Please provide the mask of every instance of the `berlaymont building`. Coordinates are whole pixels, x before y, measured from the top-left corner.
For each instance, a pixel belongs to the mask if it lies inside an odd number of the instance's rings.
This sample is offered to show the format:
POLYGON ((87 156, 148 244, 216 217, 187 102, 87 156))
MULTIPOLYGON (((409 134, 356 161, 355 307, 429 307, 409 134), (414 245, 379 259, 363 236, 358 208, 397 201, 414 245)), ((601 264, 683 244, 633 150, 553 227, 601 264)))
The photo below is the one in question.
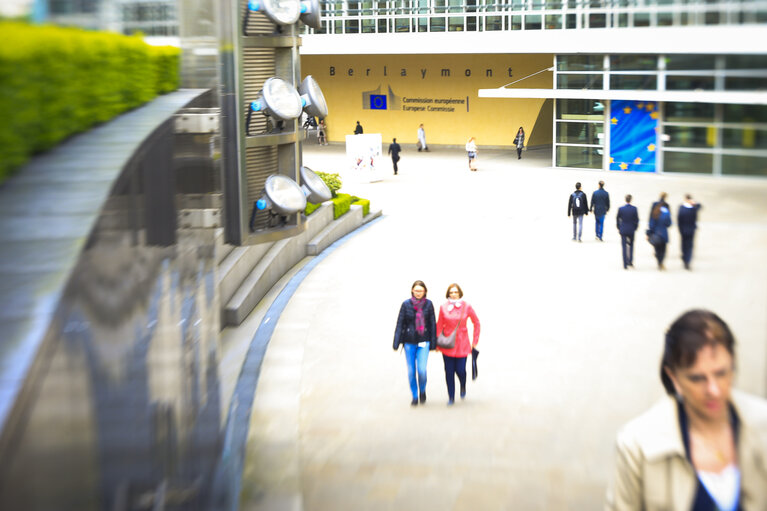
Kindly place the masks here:
POLYGON ((385 0, 324 2, 321 29, 306 29, 301 48, 303 73, 313 75, 321 83, 329 105, 328 132, 330 142, 343 142, 359 120, 366 133, 381 133, 385 144, 393 137, 406 144, 415 144, 418 125, 424 124, 429 145, 462 146, 473 135, 480 147, 511 147, 518 127, 526 129, 528 147, 551 152, 552 166, 617 171, 753 176, 767 176, 767 1, 667 0, 520 0, 498 3, 487 0, 385 0))

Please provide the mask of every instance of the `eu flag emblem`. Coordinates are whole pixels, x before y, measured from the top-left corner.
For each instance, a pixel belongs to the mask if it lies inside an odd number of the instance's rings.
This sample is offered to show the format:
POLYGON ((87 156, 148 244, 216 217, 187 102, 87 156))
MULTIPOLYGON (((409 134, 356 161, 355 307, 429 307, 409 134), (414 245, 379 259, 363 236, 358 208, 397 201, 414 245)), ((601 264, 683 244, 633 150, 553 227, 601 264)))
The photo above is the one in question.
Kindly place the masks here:
POLYGON ((379 110, 387 110, 387 95, 378 95, 372 94, 368 97, 370 97, 370 109, 379 110))

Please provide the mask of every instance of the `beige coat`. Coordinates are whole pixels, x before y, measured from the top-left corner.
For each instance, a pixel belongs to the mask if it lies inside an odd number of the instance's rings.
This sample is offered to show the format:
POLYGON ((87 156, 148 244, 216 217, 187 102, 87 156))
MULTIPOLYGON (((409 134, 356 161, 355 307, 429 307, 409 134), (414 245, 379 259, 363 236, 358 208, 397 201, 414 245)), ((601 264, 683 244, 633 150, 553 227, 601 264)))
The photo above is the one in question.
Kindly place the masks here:
MULTIPOLYGON (((689 511, 693 503, 697 487, 697 479, 694 469, 687 459, 679 427, 677 406, 673 397, 666 397, 646 412, 628 423, 619 433, 617 439, 616 468, 612 486, 607 493, 606 510, 689 511)), ((741 507, 743 511, 767 511, 767 403, 764 399, 737 391, 732 391, 732 403, 740 420, 740 431, 737 449, 738 465, 741 472, 741 507)))

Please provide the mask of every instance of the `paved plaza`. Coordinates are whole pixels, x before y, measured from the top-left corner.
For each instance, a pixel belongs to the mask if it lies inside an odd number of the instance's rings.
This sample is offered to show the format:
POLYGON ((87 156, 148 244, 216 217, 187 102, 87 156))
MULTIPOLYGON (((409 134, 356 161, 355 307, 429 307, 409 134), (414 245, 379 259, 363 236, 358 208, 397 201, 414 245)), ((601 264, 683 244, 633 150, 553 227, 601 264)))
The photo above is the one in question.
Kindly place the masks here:
MULTIPOLYGON (((370 199, 383 216, 336 247, 305 277, 280 316, 265 357, 253 406, 244 475, 242 509, 343 510, 600 510, 612 468, 614 437, 620 425, 649 407, 663 392, 657 373, 665 329, 682 311, 701 306, 717 312, 730 324, 737 338, 737 387, 765 396, 767 383, 767 180, 552 169, 550 150, 528 150, 520 161, 512 151, 480 150, 479 172, 469 172, 463 149, 439 148, 427 154, 405 147, 398 176, 392 176, 388 159, 384 180, 373 183, 356 182, 348 175, 343 147, 304 146, 304 163, 317 171, 340 172, 348 178, 342 191, 370 199), (447 284, 458 281, 481 320, 479 379, 468 384, 468 397, 448 409, 441 354, 429 354, 427 404, 412 408, 403 352, 392 351, 392 337, 399 308, 415 279, 425 280, 436 308, 444 301, 447 284), (679 231, 672 225, 665 272, 658 271, 650 246, 644 239, 650 206, 662 190, 668 193, 675 225, 677 208, 688 191, 703 204, 691 272, 682 268, 679 231), (572 222, 566 215, 568 197, 578 180, 589 197, 603 178, 612 206, 605 221, 605 242, 595 241, 593 215, 585 218, 583 243, 572 242, 572 222), (632 194, 640 216, 634 270, 623 270, 615 217, 626 193, 632 194)), ((245 323, 237 335, 252 335, 253 321, 245 323)))

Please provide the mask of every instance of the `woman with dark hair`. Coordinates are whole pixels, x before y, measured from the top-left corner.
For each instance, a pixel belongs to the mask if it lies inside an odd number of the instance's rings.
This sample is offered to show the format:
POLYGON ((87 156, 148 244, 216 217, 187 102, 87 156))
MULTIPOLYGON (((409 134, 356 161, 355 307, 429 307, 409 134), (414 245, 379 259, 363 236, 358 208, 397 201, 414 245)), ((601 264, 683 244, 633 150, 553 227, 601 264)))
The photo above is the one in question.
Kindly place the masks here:
POLYGON ((514 140, 514 144, 515 144, 518 156, 518 159, 521 159, 521 154, 524 147, 525 135, 524 129, 520 126, 514 140))
POLYGON ((667 245, 669 240, 668 233, 668 228, 671 224, 671 217, 668 204, 664 201, 659 201, 653 206, 649 223, 649 228, 647 232, 648 239, 654 248, 659 270, 666 270, 663 262, 665 257, 667 245))
POLYGON ((419 402, 423 404, 426 400, 427 367, 428 353, 436 347, 436 327, 434 307, 431 301, 426 298, 427 288, 423 281, 417 279, 411 287, 411 297, 402 303, 399 313, 394 335, 393 350, 397 350, 401 343, 404 347, 407 366, 409 383, 412 395, 411 406, 417 406, 419 402))
POLYGON ((447 302, 441 306, 436 328, 437 332, 441 332, 449 336, 457 328, 454 348, 436 347, 443 355, 448 395, 448 406, 453 405, 455 396, 455 378, 457 374, 460 384, 460 397, 464 400, 466 393, 466 359, 478 343, 480 331, 480 322, 472 306, 463 300, 463 291, 456 282, 448 286, 446 294, 447 302), (473 339, 470 344, 467 325, 470 318, 473 326, 473 339))
POLYGON ((727 324, 714 313, 703 310, 693 310, 684 314, 673 323, 667 332, 660 370, 661 379, 668 396, 642 415, 628 423, 618 434, 615 479, 607 497, 607 509, 617 510, 744 511, 767 509, 767 400, 731 389, 734 372, 734 338, 727 324))

